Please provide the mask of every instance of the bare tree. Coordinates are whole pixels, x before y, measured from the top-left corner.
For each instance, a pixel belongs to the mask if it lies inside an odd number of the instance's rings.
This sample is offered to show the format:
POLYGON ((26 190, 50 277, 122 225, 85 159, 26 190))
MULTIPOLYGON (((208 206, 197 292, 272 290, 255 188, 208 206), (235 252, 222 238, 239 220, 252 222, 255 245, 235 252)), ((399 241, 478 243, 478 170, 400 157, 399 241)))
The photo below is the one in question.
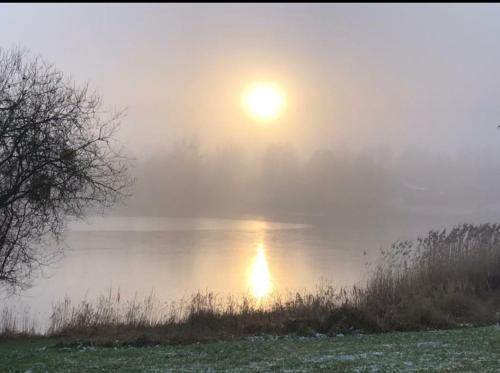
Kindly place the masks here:
POLYGON ((79 87, 52 65, 39 58, 19 49, 7 50, 0 49, 0 283, 15 288, 29 287, 32 270, 45 263, 49 256, 41 244, 45 236, 54 237, 58 243, 66 221, 69 216, 80 218, 92 207, 108 207, 123 197, 130 180, 127 175, 128 160, 112 138, 119 124, 119 113, 104 120, 99 97, 89 92, 87 86, 79 87))

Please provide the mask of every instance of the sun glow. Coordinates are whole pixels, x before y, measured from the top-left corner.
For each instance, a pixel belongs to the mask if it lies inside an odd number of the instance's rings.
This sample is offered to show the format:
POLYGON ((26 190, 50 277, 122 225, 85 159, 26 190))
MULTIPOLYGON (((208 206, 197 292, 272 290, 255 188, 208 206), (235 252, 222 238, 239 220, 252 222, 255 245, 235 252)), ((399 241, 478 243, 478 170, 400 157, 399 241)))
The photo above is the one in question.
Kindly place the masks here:
POLYGON ((285 103, 285 99, 284 95, 278 87, 274 85, 265 83, 260 83, 252 85, 245 93, 243 101, 246 109, 251 116, 261 121, 270 121, 277 118, 280 115, 284 108, 285 103))
POLYGON ((253 260, 252 266, 251 268, 249 281, 252 294, 256 299, 261 300, 265 297, 271 292, 272 288, 270 272, 268 266, 266 255, 264 247, 262 243, 260 243, 257 248, 257 253, 253 260))

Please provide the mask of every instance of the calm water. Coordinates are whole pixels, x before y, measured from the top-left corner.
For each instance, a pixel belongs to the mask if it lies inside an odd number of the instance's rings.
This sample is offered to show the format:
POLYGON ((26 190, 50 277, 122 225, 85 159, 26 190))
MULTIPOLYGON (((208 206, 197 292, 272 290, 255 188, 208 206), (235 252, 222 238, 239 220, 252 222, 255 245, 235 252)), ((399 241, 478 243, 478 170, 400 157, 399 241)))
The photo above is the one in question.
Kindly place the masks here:
POLYGON ((325 229, 321 230, 312 226, 305 225, 246 220, 143 218, 92 218, 86 223, 71 224, 66 237, 66 249, 63 256, 59 261, 43 271, 43 276, 36 281, 34 287, 7 301, 18 308, 29 307, 30 313, 42 320, 50 315, 51 304, 68 296, 74 301, 89 299, 119 289, 122 297, 145 296, 153 291, 160 300, 176 300, 188 296, 197 290, 211 290, 222 294, 246 292, 257 298, 264 298, 273 291, 313 289, 321 283, 325 283, 340 287, 362 281, 367 275, 367 262, 373 262, 381 243, 376 241, 367 242, 356 236, 344 240, 325 229))

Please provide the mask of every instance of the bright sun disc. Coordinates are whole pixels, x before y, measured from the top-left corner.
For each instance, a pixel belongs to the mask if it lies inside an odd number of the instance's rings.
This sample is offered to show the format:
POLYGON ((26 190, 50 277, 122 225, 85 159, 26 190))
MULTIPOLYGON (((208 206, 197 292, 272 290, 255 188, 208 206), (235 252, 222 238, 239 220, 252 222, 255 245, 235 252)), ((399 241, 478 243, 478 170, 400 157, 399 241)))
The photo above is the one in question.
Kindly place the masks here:
POLYGON ((257 119, 264 121, 268 121, 277 118, 282 111, 285 103, 284 96, 278 88, 269 84, 256 84, 249 88, 244 97, 244 103, 247 110, 251 115, 257 119))

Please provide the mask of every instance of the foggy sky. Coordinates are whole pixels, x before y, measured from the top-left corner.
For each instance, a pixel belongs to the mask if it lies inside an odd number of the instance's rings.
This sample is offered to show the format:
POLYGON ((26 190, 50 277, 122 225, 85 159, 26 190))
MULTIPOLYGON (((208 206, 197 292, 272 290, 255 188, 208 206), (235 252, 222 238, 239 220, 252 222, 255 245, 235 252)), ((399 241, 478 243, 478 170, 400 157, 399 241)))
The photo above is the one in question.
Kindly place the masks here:
POLYGON ((129 108, 121 133, 124 142, 140 155, 156 152, 179 137, 196 135, 202 142, 217 144, 226 142, 262 144, 277 141, 289 141, 304 150, 325 146, 350 149, 383 148, 398 152, 401 148, 412 146, 448 154, 480 148, 495 151, 500 143, 500 133, 495 129, 500 122, 500 5, 414 5, 284 4, 257 5, 231 4, 208 5, 140 4, 105 4, 57 5, 11 4, 0 6, 0 46, 20 45, 40 54, 79 81, 88 81, 102 96, 107 108, 129 108), (287 93, 289 103, 286 114, 267 130, 254 125, 239 106, 240 92, 253 80, 271 80, 281 85, 287 93))

